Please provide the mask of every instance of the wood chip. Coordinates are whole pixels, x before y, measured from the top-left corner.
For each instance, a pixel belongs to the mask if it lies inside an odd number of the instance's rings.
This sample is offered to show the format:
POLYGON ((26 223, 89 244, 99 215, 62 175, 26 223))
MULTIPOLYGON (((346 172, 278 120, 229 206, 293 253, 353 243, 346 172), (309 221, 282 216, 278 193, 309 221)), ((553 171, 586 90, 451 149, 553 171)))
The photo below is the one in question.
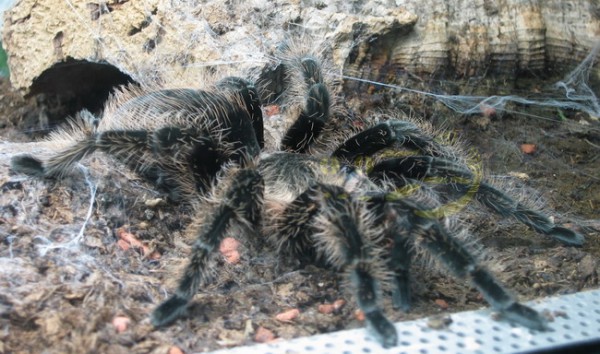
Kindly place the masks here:
POLYGON ((508 174, 509 176, 517 178, 523 181, 527 181, 531 178, 530 177, 528 174, 520 172, 508 172, 508 174))
POLYGON ((153 208, 158 206, 161 205, 166 204, 165 200, 161 198, 154 198, 156 199, 151 199, 147 200, 144 202, 145 206, 153 208))

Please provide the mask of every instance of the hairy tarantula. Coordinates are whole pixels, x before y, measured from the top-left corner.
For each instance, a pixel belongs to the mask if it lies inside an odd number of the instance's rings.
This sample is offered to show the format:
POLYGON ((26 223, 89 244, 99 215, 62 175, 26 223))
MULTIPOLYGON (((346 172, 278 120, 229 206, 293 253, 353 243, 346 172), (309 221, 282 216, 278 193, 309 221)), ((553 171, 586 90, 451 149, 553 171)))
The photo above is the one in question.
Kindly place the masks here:
POLYGON ((553 223, 548 217, 521 204, 483 180, 480 171, 447 145, 409 121, 390 119, 350 136, 333 148, 314 148, 330 120, 333 99, 327 87, 319 60, 311 55, 289 57, 280 64, 285 69, 284 84, 303 87, 302 106, 280 141, 278 149, 266 148, 260 92, 251 81, 237 77, 225 77, 208 90, 175 89, 133 94, 126 100, 113 100, 107 105, 102 120, 83 119, 57 135, 69 135, 73 143, 44 161, 29 155, 16 156, 12 161, 12 170, 38 177, 54 177, 63 175, 71 165, 97 150, 111 155, 170 193, 171 199, 207 204, 212 212, 198 213, 197 220, 188 228, 196 240, 188 263, 173 294, 155 309, 151 316, 154 326, 167 325, 184 313, 191 298, 209 279, 209 264, 224 237, 233 231, 266 238, 284 255, 305 262, 318 262, 336 270, 349 280, 357 302, 372 332, 384 347, 397 344, 397 332, 378 305, 383 283, 391 289, 392 303, 397 308, 408 309, 410 297, 409 265, 415 253, 424 251, 437 259, 459 278, 468 278, 495 310, 511 321, 538 330, 547 329, 546 320, 534 310, 517 302, 476 258, 459 235, 463 230, 452 223, 452 215, 472 199, 502 216, 513 217, 534 230, 570 245, 583 244, 583 236, 553 223))

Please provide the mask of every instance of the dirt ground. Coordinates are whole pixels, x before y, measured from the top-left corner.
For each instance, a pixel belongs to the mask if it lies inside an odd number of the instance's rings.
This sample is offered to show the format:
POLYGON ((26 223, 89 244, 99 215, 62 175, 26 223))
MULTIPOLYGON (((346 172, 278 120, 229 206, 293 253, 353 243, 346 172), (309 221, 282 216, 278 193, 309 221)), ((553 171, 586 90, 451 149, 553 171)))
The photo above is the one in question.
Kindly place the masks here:
MULTIPOLYGON (((157 201, 165 197, 128 171, 97 153, 81 163, 86 167, 59 181, 37 181, 9 173, 9 157, 24 151, 39 153, 44 147, 38 144, 18 144, 32 140, 29 134, 35 127, 36 104, 17 95, 4 80, 0 91, 2 195, 0 201, 0 353, 166 353, 173 345, 188 353, 255 343, 260 327, 270 330, 276 338, 291 338, 364 326, 356 314, 357 305, 338 274, 311 266, 296 270, 270 252, 243 253, 241 262, 234 265, 220 261, 215 282, 204 289, 194 299, 187 316, 168 328, 155 330, 147 320, 151 311, 173 291, 175 278, 192 241, 184 232, 192 217, 191 208, 157 201), (275 316, 289 309, 299 309, 299 316, 289 321, 278 321, 275 316), (331 313, 323 313, 323 305, 342 299, 346 302, 331 313)), ((474 208, 464 217, 486 252, 486 265, 522 300, 598 288, 600 210, 600 122, 583 112, 511 105, 506 113, 462 115, 453 113, 433 100, 365 87, 363 95, 347 102, 361 102, 362 110, 383 105, 419 116, 456 133, 479 153, 488 171, 516 194, 528 194, 559 223, 565 224, 585 234, 587 241, 583 247, 565 247, 514 222, 490 216, 474 208), (523 153, 521 144, 534 144, 534 153, 523 153)), ((393 310, 388 296, 383 296, 386 313, 394 322, 487 307, 479 293, 464 282, 420 262, 414 263, 413 306, 409 313, 393 310)), ((538 81, 510 84, 513 95, 533 91, 531 85, 545 85, 538 81)), ((493 87, 481 86, 476 93, 491 94, 493 87)), ((367 119, 353 121, 352 125, 363 125, 367 119)))

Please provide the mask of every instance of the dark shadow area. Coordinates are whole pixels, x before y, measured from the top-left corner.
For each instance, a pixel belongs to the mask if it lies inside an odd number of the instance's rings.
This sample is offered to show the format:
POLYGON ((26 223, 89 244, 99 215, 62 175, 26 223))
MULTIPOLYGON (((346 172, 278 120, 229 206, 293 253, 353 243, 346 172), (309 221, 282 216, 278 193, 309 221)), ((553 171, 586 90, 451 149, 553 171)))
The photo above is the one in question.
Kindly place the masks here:
POLYGON ((63 122, 66 117, 73 116, 82 109, 86 109, 93 113, 101 112, 105 103, 111 92, 119 86, 135 83, 131 77, 110 64, 67 58, 65 61, 55 64, 34 80, 27 98, 31 98, 36 101, 37 113, 25 119, 25 130, 33 135, 42 135, 57 125, 63 122))

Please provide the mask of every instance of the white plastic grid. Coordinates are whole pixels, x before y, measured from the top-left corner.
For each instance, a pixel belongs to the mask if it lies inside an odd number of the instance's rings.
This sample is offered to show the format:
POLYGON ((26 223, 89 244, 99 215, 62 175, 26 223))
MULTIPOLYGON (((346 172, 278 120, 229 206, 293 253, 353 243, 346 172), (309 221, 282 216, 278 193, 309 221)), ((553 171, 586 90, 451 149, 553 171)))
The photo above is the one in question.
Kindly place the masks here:
POLYGON ((321 353, 363 354, 367 353, 422 354, 445 353, 518 353, 543 350, 593 341, 600 341, 600 289, 574 294, 536 300, 527 304, 540 311, 545 311, 553 318, 549 331, 535 331, 505 322, 493 320, 489 309, 451 314, 452 323, 444 329, 433 329, 429 327, 427 318, 406 322, 400 322, 395 324, 399 337, 398 347, 383 349, 365 329, 355 329, 271 343, 215 351, 213 354, 250 354, 254 353, 269 354, 321 353))

